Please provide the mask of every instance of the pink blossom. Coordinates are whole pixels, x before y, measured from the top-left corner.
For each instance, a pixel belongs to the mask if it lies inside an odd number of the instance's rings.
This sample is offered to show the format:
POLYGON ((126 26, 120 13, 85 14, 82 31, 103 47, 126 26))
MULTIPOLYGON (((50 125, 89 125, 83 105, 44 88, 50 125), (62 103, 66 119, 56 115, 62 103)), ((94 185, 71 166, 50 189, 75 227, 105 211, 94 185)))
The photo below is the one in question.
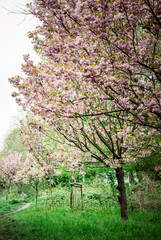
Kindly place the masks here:
POLYGON ((80 171, 79 174, 85 176, 86 175, 85 171, 80 171))

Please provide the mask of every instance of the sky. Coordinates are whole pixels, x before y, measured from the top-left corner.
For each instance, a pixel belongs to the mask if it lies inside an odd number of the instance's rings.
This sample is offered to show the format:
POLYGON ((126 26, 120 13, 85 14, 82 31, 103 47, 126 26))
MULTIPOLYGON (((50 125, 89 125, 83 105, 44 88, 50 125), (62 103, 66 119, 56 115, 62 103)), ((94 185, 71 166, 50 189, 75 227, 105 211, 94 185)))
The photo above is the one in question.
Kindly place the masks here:
POLYGON ((22 62, 23 64, 23 54, 31 54, 33 60, 35 56, 31 42, 31 41, 27 36, 27 32, 35 29, 36 25, 38 25, 38 20, 31 15, 17 14, 9 12, 14 11, 24 7, 28 0, 0 0, 0 150, 2 150, 4 140, 11 130, 16 127, 17 119, 21 118, 23 114, 21 110, 17 105, 15 101, 11 96, 11 94, 15 89, 8 83, 8 78, 18 75, 22 75, 21 67, 22 62), (5 10, 4 8, 8 9, 9 11, 5 10))

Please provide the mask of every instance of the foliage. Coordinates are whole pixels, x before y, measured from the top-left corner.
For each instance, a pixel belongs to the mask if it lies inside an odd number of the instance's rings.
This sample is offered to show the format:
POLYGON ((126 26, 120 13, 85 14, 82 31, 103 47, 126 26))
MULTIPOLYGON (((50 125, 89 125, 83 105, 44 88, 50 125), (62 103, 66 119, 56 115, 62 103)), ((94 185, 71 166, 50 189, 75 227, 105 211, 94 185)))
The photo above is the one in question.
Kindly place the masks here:
POLYGON ((161 185, 160 181, 155 181, 149 178, 148 175, 143 174, 142 180, 139 184, 132 186, 129 192, 129 199, 128 204, 129 202, 129 210, 134 211, 141 211, 146 210, 153 211, 158 212, 156 211, 161 211, 161 185))
POLYGON ((13 153, 15 152, 23 154, 22 155, 22 159, 20 160, 24 161, 25 160, 27 151, 25 147, 23 146, 22 141, 20 135, 20 128, 15 128, 17 129, 13 129, 8 135, 5 139, 4 144, 4 151, 9 150, 13 153))
POLYGON ((136 164, 136 166, 134 166, 135 171, 139 172, 144 173, 146 172, 149 176, 151 178, 157 180, 159 180, 159 176, 157 176, 157 171, 155 170, 158 165, 159 167, 161 159, 161 154, 159 150, 157 151, 153 151, 151 155, 149 156, 147 156, 143 159, 139 159, 139 160, 136 164))
POLYGON ((61 170, 61 174, 58 179, 58 181, 61 185, 62 187, 66 186, 70 187, 70 185, 72 178, 72 174, 69 170, 69 168, 65 167, 64 166, 61 170))

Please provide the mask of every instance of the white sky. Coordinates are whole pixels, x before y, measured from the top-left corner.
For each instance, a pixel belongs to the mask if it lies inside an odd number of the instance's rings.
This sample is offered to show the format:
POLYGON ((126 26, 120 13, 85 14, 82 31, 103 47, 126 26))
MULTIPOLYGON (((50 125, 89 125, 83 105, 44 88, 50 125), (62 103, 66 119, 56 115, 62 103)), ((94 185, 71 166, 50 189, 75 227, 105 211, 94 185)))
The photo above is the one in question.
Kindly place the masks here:
POLYGON ((0 150, 2 150, 3 144, 4 139, 10 131, 14 124, 15 120, 20 114, 17 105, 14 100, 11 96, 11 94, 15 89, 9 84, 8 79, 9 78, 22 73, 21 68, 21 64, 23 61, 23 54, 29 53, 33 53, 31 41, 27 36, 27 32, 34 29, 38 22, 33 16, 29 15, 25 17, 26 15, 10 13, 2 8, 6 8, 10 10, 14 10, 18 9, 18 6, 23 7, 21 6, 26 4, 27 0, 0 0, 0 150))

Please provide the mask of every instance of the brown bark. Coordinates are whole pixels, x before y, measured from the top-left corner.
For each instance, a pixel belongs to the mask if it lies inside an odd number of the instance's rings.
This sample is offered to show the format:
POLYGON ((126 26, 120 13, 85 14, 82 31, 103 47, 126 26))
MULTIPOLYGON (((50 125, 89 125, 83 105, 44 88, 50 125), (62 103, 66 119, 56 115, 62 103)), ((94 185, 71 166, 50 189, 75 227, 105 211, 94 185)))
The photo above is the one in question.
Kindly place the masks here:
POLYGON ((121 218, 124 220, 128 220, 127 202, 126 190, 125 186, 124 177, 124 173, 122 169, 123 168, 118 168, 114 170, 117 172, 116 173, 116 177, 118 182, 118 186, 119 194, 118 199, 120 206, 121 214, 121 218))
POLYGON ((16 185, 16 198, 18 198, 18 183, 14 184, 16 185))

